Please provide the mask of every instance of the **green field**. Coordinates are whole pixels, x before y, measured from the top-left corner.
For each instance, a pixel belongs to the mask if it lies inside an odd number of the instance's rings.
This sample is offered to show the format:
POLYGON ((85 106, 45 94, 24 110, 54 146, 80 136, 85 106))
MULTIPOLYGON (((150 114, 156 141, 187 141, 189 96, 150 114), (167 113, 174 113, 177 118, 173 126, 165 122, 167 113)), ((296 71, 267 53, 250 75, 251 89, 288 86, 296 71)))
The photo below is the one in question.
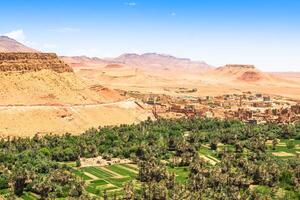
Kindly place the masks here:
POLYGON ((271 154, 274 153, 282 152, 286 153, 290 153, 292 155, 286 156, 275 156, 280 159, 285 159, 289 158, 294 157, 296 156, 297 152, 300 152, 300 140, 293 140, 283 139, 285 140, 280 140, 280 141, 276 146, 274 150, 271 144, 268 145, 268 149, 267 152, 271 154), (288 144, 291 143, 294 145, 291 147, 289 147, 288 144))
POLYGON ((22 194, 22 199, 27 200, 34 200, 39 199, 37 197, 30 193, 26 192, 24 192, 23 196, 22 194))
MULTIPOLYGON (((139 188, 139 184, 136 179, 138 172, 138 168, 134 166, 123 164, 117 164, 113 165, 109 165, 102 168, 96 166, 77 168, 72 168, 73 173, 84 180, 86 183, 86 191, 97 196, 103 197, 105 190, 108 196, 119 195, 123 195, 123 188, 125 184, 130 181, 134 181, 135 188, 139 188), (88 177, 89 173, 94 177, 88 177)), ((188 174, 188 167, 177 167, 175 168, 168 168, 168 172, 174 172, 176 175, 176 181, 183 183, 186 181, 188 174)))
POLYGON ((113 176, 113 174, 109 173, 106 171, 99 169, 101 168, 93 167, 84 167, 86 168, 81 168, 82 173, 83 172, 86 172, 91 174, 101 179, 104 178, 108 178, 113 176))
POLYGON ((178 167, 174 168, 168 167, 168 171, 171 172, 175 173, 176 175, 176 181, 180 182, 181 183, 185 183, 187 179, 189 171, 188 172, 188 167, 178 167))
POLYGON ((128 169, 126 166, 116 165, 108 165, 110 166, 106 166, 106 168, 116 173, 126 177, 127 176, 134 177, 132 178, 136 177, 136 174, 138 173, 134 173, 133 170, 128 169))
POLYGON ((125 183, 135 179, 137 172, 135 173, 131 167, 124 165, 119 165, 110 165, 103 168, 98 167, 94 166, 89 167, 85 167, 78 169, 72 169, 75 174, 81 178, 86 181, 86 191, 93 194, 98 196, 103 197, 105 191, 107 192, 108 196, 112 196, 114 194, 121 195, 123 187, 125 183), (89 177, 88 174, 91 174, 94 177, 89 177))
MULTIPOLYGON (((276 145, 275 149, 272 148, 272 144, 268 144, 267 147, 268 145, 267 153, 272 154, 272 153, 281 152, 290 153, 294 155, 288 156, 276 156, 277 158, 284 159, 294 157, 296 156, 297 152, 300 152, 300 140, 295 140, 283 139, 285 140, 280 140, 280 142, 276 145), (294 147, 292 148, 288 148, 287 144, 290 142, 293 143, 294 147)), ((235 147, 232 145, 228 145, 228 144, 220 146, 218 146, 218 150, 216 151, 212 150, 208 147, 208 144, 201 146, 198 152, 203 155, 217 162, 218 162, 217 153, 217 151, 221 151, 219 150, 226 148, 230 151, 234 152, 235 151, 235 147)))
POLYGON ((82 178, 82 179, 86 181, 87 180, 91 180, 92 178, 83 173, 83 172, 76 169, 72 168, 72 172, 76 175, 82 178))

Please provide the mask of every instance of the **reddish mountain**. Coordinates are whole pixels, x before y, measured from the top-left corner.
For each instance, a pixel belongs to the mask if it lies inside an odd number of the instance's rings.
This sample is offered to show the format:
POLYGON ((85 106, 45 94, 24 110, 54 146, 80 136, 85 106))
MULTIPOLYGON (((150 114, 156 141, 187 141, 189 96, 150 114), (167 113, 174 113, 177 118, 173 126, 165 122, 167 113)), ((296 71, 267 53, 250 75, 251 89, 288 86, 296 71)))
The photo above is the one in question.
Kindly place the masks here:
POLYGON ((145 54, 140 54, 142 55, 134 54, 124 54, 114 59, 114 61, 120 62, 133 67, 135 68, 139 68, 147 70, 200 70, 205 70, 212 69, 212 67, 206 63, 201 61, 191 61, 190 59, 182 58, 178 58, 173 56, 161 54, 153 53, 147 53, 145 54))
POLYGON ((273 77, 270 75, 260 71, 261 70, 256 69, 254 65, 247 65, 233 64, 229 64, 218 68, 214 71, 218 74, 224 77, 245 82, 255 82, 265 80, 271 80, 273 77))
POLYGON ((13 39, 6 36, 0 36, 0 52, 38 52, 38 51, 28 47, 20 43, 13 39))
POLYGON ((205 70, 212 69, 212 67, 204 62, 192 61, 189 59, 182 58, 178 58, 168 55, 159 54, 153 53, 147 53, 142 55, 134 54, 124 54, 116 58, 108 59, 92 58, 83 56, 68 57, 64 56, 60 58, 73 67, 94 67, 117 68, 121 68, 126 66, 132 68, 134 68, 151 71, 152 70, 197 70, 195 71, 201 70, 205 70))

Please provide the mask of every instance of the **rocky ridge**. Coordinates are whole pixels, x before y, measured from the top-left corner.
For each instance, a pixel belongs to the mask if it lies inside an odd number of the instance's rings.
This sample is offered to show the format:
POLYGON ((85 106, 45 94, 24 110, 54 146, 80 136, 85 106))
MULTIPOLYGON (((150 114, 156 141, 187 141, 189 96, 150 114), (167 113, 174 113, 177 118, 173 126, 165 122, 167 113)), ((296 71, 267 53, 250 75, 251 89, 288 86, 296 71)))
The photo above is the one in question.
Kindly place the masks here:
POLYGON ((68 65, 58 58, 56 54, 54 53, 30 53, 26 52, 18 53, 13 52, 11 53, 0 53, 0 71, 3 72, 26 72, 39 71, 44 69, 51 70, 52 70, 59 73, 68 72, 73 72, 72 68, 68 66, 68 65))

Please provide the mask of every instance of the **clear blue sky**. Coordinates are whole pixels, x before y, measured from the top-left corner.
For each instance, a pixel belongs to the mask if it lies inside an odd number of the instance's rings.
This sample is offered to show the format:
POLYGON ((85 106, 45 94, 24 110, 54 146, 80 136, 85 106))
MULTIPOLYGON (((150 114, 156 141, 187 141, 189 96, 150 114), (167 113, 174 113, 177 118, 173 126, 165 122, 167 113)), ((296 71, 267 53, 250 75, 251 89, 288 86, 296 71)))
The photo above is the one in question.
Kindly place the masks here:
POLYGON ((5 34, 14 37, 32 47, 46 51, 54 51, 61 55, 83 55, 105 57, 113 57, 125 53, 138 53, 153 52, 169 54, 180 57, 186 57, 195 60, 203 60, 212 65, 219 66, 229 63, 245 63, 254 64, 259 68, 266 71, 300 71, 300 0, 294 0, 149 0, 62 0, 2 0, 0 6, 0 34, 5 34))

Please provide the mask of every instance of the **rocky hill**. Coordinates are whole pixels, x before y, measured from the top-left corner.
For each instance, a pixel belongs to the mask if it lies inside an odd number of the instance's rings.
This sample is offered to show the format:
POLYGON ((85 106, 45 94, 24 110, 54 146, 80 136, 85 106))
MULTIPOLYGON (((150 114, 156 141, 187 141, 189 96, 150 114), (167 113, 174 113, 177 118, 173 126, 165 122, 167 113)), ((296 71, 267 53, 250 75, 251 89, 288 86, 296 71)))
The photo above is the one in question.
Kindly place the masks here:
POLYGON ((13 39, 6 36, 0 36, 0 52, 38 52, 38 51, 28 47, 20 43, 13 39))
POLYGON ((271 79, 271 76, 256 69, 254 65, 231 64, 230 64, 218 68, 214 71, 218 74, 224 77, 231 78, 229 79, 237 80, 245 82, 254 82, 271 79))
POLYGON ((54 71, 59 73, 66 72, 73 72, 72 68, 58 58, 56 54, 52 53, 0 53, 0 71, 5 72, 9 71, 14 72, 24 72, 39 71, 45 69, 53 70, 54 71))
POLYGON ((114 59, 114 61, 121 62, 133 67, 138 68, 150 70, 204 70, 211 69, 212 67, 206 63, 202 61, 193 61, 189 59, 185 58, 179 58, 172 56, 163 54, 151 53, 140 54, 124 54, 114 59))
POLYGON ((74 68, 80 67, 85 68, 102 68, 100 67, 107 68, 121 68, 125 67, 139 69, 149 71, 158 71, 156 70, 165 71, 183 70, 198 71, 212 69, 212 67, 204 62, 200 61, 193 61, 189 59, 183 58, 179 58, 172 56, 163 54, 151 53, 140 54, 124 54, 118 57, 109 59, 102 59, 95 57, 78 56, 70 57, 64 56, 60 58, 74 68))
POLYGON ((0 78, 1 82, 0 87, 0 105, 14 105, 59 104, 89 104, 102 102, 104 99, 94 91, 90 90, 88 85, 73 73, 73 69, 58 58, 56 54, 52 53, 32 53, 26 52, 18 53, 15 52, 11 53, 0 53, 0 78))

